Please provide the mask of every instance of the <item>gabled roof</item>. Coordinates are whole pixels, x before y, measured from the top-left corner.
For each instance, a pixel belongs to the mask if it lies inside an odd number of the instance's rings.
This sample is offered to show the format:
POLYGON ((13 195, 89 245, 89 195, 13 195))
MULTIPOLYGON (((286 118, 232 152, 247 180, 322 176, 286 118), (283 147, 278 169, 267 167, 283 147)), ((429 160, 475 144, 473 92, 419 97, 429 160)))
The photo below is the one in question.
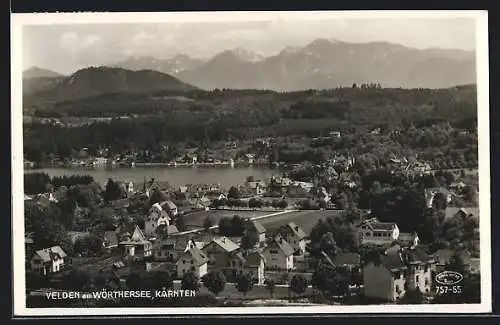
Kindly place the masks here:
POLYGON ((208 262, 209 259, 208 258, 200 249, 196 247, 192 247, 192 248, 186 251, 185 254, 186 254, 192 258, 196 266, 200 266, 208 262))
POLYGON ((261 261, 264 261, 265 264, 265 257, 259 252, 251 252, 246 258, 245 267, 257 267, 261 265, 261 261))
POLYGON ((287 241, 280 236, 276 236, 270 243, 268 246, 268 248, 270 248, 274 245, 278 247, 284 254, 286 257, 293 255, 294 251, 293 249, 287 241))
POLYGON ((376 218, 372 218, 366 220, 361 223, 361 225, 365 225, 369 227, 372 231, 390 231, 398 225, 396 223, 388 222, 381 222, 376 218))
MULTIPOLYGON (((212 242, 219 246, 224 250, 227 252, 232 252, 240 248, 239 247, 239 246, 228 238, 226 237, 220 237, 218 238, 213 238, 211 242, 212 242)), ((206 245, 208 246, 210 243, 206 245)))
POLYGON ((119 243, 122 244, 127 245, 142 244, 149 243, 149 242, 146 238, 141 230, 138 226, 135 226, 134 232, 130 238, 128 238, 119 243))
POLYGON ((297 238, 302 239, 306 237, 307 236, 303 230, 299 226, 292 222, 291 222, 287 224, 287 226, 293 233, 297 238))
POLYGON ((63 258, 67 256, 67 255, 62 249, 60 246, 55 246, 41 250, 36 251, 35 254, 37 256, 44 262, 48 262, 52 261, 55 257, 59 258, 63 258))
POLYGON ((255 231, 259 234, 265 233, 266 231, 266 230, 262 225, 261 223, 255 220, 250 220, 249 222, 249 226, 253 227, 255 231))
POLYGON ((118 236, 116 232, 114 231, 105 231, 103 235, 103 246, 108 247, 118 246, 118 236))
POLYGON ((397 250, 393 250, 387 251, 386 255, 382 256, 381 259, 382 265, 383 265, 389 270, 399 270, 407 268, 407 266, 403 260, 403 256, 400 250, 399 249, 397 250))
POLYGON ((165 201, 161 203, 160 204, 161 208, 163 209, 172 210, 177 209, 177 207, 172 201, 168 200, 166 201, 165 201))
POLYGON ((469 215, 471 215, 476 218, 479 218, 479 208, 477 207, 457 208, 459 207, 447 207, 445 211, 445 218, 447 219, 452 218, 457 215, 458 212, 461 212, 468 216, 469 215))

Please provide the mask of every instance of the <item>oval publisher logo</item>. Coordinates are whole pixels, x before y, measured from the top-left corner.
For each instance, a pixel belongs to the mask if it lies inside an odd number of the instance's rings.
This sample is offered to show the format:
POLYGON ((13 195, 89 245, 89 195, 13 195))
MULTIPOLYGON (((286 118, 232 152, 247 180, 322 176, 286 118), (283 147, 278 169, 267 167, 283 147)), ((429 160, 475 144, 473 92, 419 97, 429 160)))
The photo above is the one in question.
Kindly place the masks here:
POLYGON ((440 284, 445 285, 453 285, 457 284, 463 280, 463 275, 457 272, 453 271, 443 271, 435 276, 435 281, 440 284))

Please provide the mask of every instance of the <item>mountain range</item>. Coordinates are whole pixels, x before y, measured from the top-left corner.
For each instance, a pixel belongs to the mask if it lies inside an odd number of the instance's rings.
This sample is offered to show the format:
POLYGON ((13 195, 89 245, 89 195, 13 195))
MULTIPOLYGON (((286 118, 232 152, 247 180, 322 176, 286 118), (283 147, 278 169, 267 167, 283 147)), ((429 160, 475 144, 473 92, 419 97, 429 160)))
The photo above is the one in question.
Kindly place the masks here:
POLYGON ((156 70, 173 75, 183 81, 204 89, 224 88, 253 89, 266 89, 288 91, 307 89, 321 89, 365 83, 379 83, 384 87, 423 88, 444 88, 457 85, 476 83, 475 53, 471 51, 433 48, 420 50, 386 42, 358 43, 351 43, 328 39, 318 39, 302 47, 287 47, 275 56, 266 57, 241 48, 227 50, 217 54, 208 60, 194 59, 186 55, 179 55, 171 59, 161 60, 146 57, 129 59, 112 65, 133 70, 147 69, 156 70))
POLYGON ((124 61, 99 67, 82 68, 68 77, 49 70, 33 67, 23 72, 23 92, 26 102, 31 102, 33 98, 51 102, 58 101, 75 100, 104 94, 124 92, 145 92, 159 90, 181 90, 225 88, 240 89, 264 89, 284 91, 311 89, 326 89, 365 83, 379 83, 383 87, 422 88, 442 88, 476 83, 475 52, 433 48, 424 50, 420 50, 385 42, 361 43, 350 43, 327 39, 318 39, 302 47, 287 47, 275 56, 266 57, 241 48, 221 52, 209 59, 200 59, 181 54, 169 59, 156 59, 152 57, 132 57, 124 61))

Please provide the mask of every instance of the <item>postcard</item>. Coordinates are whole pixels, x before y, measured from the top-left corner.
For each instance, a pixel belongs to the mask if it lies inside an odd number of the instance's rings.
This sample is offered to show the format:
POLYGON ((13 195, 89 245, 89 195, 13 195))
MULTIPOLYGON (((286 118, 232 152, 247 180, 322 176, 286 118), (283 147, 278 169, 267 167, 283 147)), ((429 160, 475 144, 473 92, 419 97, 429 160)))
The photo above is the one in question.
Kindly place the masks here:
POLYGON ((218 315, 381 313, 485 313, 491 311, 488 31, 486 11, 350 11, 270 12, 50 13, 12 14, 12 53, 13 270, 14 316, 49 316, 218 315))

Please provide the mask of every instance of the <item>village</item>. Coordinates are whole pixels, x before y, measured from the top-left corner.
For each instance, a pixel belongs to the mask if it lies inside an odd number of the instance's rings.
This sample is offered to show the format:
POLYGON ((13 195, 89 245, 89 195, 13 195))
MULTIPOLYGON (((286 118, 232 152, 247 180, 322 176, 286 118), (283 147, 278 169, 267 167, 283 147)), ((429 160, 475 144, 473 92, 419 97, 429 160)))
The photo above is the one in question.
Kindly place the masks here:
MULTIPOLYGON (((74 248, 79 247, 80 253, 69 254, 59 245, 37 249, 32 249, 36 233, 26 233, 26 262, 28 273, 27 292, 35 294, 41 290, 69 290, 68 285, 81 291, 85 290, 154 287, 166 287, 188 289, 225 298, 223 303, 265 304, 274 301, 278 304, 294 301, 305 303, 344 303, 366 301, 393 303, 403 300, 407 292, 419 291, 427 303, 436 297, 434 276, 454 264, 459 256, 461 267, 472 275, 479 273, 478 251, 467 246, 458 238, 449 245, 430 250, 431 242, 422 242, 419 231, 403 232, 397 222, 382 221, 369 209, 358 209, 338 199, 339 193, 334 193, 315 182, 306 182, 283 175, 260 181, 249 176, 242 185, 225 189, 219 184, 190 184, 176 188, 160 180, 151 179, 139 184, 109 180, 104 192, 117 192, 100 205, 109 213, 110 219, 105 227, 96 226, 81 216, 89 215, 89 208, 76 206, 73 211, 75 222, 69 234, 74 248), (319 231, 327 223, 331 231, 319 231)), ((471 244, 478 248, 478 208, 457 206, 465 183, 455 180, 446 187, 426 187, 423 195, 428 209, 444 204, 444 222, 475 220, 471 244)), ((354 160, 347 158, 323 163, 320 177, 333 178, 346 190, 353 190, 360 185, 349 172, 354 160)), ((63 201, 72 188, 61 186, 46 193, 25 196, 25 203, 42 210, 63 201)), ((404 177, 424 177, 431 174, 430 169, 420 170, 421 164, 406 165, 398 171, 404 177)), ((404 164, 400 159, 391 158, 392 167, 404 164)), ((457 179, 465 174, 457 172, 457 179)))

